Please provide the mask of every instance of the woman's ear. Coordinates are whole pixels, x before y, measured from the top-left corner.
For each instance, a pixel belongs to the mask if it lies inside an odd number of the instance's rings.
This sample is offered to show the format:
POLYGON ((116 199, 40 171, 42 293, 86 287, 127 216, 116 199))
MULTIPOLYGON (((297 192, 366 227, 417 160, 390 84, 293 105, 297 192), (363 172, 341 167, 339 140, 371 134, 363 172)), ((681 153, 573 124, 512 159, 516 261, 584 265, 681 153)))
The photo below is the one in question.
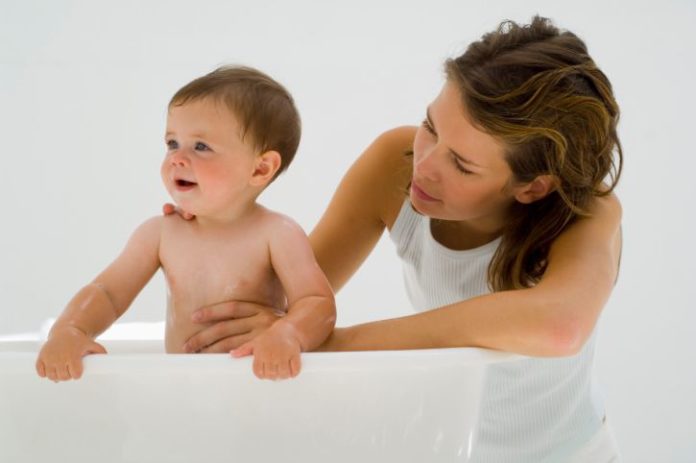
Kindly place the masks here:
POLYGON ((265 187, 271 181, 278 170, 281 166, 282 161, 279 152, 272 150, 270 150, 258 155, 255 160, 254 169, 250 182, 252 185, 265 187))
POLYGON ((516 192, 514 196, 517 201, 524 204, 529 204, 545 197, 556 189, 557 179, 554 175, 539 175, 532 181, 520 187, 520 189, 516 192))

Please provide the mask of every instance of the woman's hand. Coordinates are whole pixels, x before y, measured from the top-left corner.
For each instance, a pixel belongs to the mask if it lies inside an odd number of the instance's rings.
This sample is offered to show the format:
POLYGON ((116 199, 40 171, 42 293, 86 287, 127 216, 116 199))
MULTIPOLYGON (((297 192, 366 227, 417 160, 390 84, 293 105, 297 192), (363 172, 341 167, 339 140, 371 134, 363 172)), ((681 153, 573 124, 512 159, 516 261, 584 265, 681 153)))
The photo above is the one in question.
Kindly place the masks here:
POLYGON ((236 349, 264 332, 286 313, 270 307, 251 302, 235 301, 230 301, 200 308, 192 314, 192 321, 197 324, 210 325, 202 329, 187 340, 183 347, 185 352, 194 353, 226 353, 236 349))
POLYGON ((192 214, 184 211, 177 206, 173 204, 169 203, 165 203, 163 206, 162 211, 165 216, 170 215, 176 213, 181 217, 186 220, 190 220, 196 217, 192 214))

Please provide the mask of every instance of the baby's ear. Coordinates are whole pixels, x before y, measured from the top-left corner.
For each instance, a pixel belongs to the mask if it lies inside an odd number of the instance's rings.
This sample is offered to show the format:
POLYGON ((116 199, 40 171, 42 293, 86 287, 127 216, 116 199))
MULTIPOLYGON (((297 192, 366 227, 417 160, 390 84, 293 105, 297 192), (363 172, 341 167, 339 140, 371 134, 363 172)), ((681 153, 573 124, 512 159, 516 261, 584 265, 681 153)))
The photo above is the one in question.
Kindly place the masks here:
POLYGON ((515 192, 515 198, 519 203, 528 204, 534 202, 545 197, 556 189, 557 181, 558 181, 556 177, 551 175, 539 175, 532 181, 524 185, 515 192))
POLYGON ((279 152, 272 150, 270 150, 258 155, 255 160, 254 170, 250 182, 253 186, 265 186, 271 181, 278 170, 281 166, 282 161, 279 152))

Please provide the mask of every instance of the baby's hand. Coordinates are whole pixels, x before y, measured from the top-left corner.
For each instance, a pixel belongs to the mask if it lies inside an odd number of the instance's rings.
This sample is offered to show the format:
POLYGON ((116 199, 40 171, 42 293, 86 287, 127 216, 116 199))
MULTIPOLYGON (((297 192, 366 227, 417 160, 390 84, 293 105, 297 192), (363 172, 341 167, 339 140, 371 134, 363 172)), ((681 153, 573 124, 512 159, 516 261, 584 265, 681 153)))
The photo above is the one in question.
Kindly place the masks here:
POLYGON ((53 331, 41 350, 36 363, 36 369, 40 377, 47 377, 55 382, 81 378, 83 372, 82 357, 92 353, 106 354, 106 350, 103 346, 94 341, 82 331, 74 327, 65 327, 53 331))
POLYGON ((232 357, 242 357, 254 353, 253 371, 259 379, 270 379, 274 380, 291 378, 298 375, 301 367, 300 354, 302 348, 295 329, 292 325, 281 319, 277 321, 267 330, 252 340, 231 351, 232 357))

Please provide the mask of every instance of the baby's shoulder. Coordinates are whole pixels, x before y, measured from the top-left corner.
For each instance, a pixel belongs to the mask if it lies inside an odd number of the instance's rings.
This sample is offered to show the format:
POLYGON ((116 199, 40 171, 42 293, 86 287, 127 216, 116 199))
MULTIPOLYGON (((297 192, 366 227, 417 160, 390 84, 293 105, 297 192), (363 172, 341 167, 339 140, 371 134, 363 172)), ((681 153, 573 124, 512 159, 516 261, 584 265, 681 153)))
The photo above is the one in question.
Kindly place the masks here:
POLYGON ((295 220, 286 214, 273 210, 263 206, 259 206, 257 218, 258 217, 259 222, 264 226, 277 227, 281 226, 290 227, 300 227, 295 220))
POLYGON ((260 206, 258 213, 257 223, 260 229, 268 233, 269 236, 276 237, 280 235, 295 234, 300 233, 305 234, 305 233, 301 226, 292 218, 285 214, 260 206))
POLYGON ((136 230, 145 233, 152 234, 156 234, 160 233, 165 223, 166 217, 160 216, 154 216, 149 218, 140 224, 136 230))
POLYGON ((163 218, 159 216, 155 216, 148 219, 140 224, 133 232, 129 240, 129 245, 137 243, 148 246, 154 247, 159 246, 162 228, 163 218))
POLYGON ((195 226, 195 218, 188 220, 183 218, 177 214, 171 214, 164 216, 157 216, 152 218, 154 224, 155 223, 159 222, 159 227, 163 242, 163 243, 170 242, 186 238, 189 239, 195 234, 192 233, 195 226))

